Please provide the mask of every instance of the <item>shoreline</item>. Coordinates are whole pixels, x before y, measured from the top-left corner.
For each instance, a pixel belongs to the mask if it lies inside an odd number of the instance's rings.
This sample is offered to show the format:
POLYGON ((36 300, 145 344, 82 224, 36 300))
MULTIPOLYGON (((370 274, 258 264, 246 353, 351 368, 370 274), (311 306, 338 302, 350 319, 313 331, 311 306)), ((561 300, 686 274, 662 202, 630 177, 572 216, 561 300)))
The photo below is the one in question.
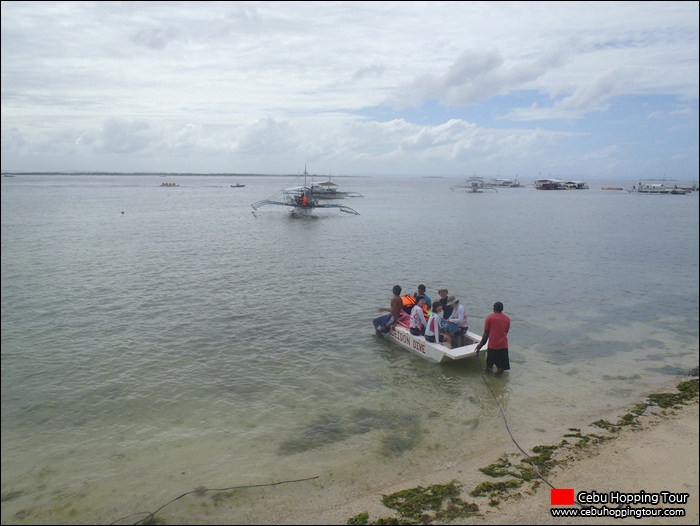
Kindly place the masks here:
MULTIPOLYGON (((433 520, 431 524, 609 524, 697 524, 699 520, 698 508, 699 484, 698 398, 696 393, 694 397, 667 409, 652 404, 630 424, 618 427, 612 432, 602 429, 598 435, 608 434, 611 439, 596 441, 581 448, 565 447, 553 455, 560 461, 544 478, 553 488, 573 488, 575 492, 606 494, 610 492, 631 493, 656 493, 660 492, 687 493, 689 497, 686 504, 638 504, 632 508, 684 508, 685 517, 558 517, 551 517, 550 486, 540 480, 496 497, 497 505, 489 506, 489 498, 473 497, 469 494, 476 486, 474 473, 459 466, 443 469, 409 480, 405 480, 393 487, 383 488, 347 498, 343 502, 324 509, 322 494, 307 493, 307 511, 298 510, 284 515, 272 512, 263 522, 271 524, 372 524, 394 520, 403 524, 419 524, 403 517, 382 503, 382 496, 409 489, 449 484, 453 479, 462 489, 461 500, 478 503, 479 511, 477 515, 458 517, 450 521, 433 520)), ((478 472, 478 479, 496 482, 500 480, 478 472)), ((686 380, 697 381, 697 377, 687 377, 686 380)), ((597 509, 607 504, 594 504, 597 509)), ((607 503, 608 508, 616 507, 607 503)))
MULTIPOLYGON (((478 525, 515 524, 698 524, 699 474, 699 431, 698 378, 695 371, 692 376, 676 377, 665 389, 649 395, 632 407, 609 412, 603 417, 617 420, 615 424, 602 420, 589 424, 578 423, 585 428, 595 427, 595 432, 583 434, 573 427, 562 439, 567 444, 526 446, 530 462, 515 444, 505 452, 494 449, 479 455, 456 459, 453 463, 385 484, 367 477, 349 481, 338 472, 294 480, 219 489, 196 488, 166 502, 154 510, 121 515, 116 510, 129 508, 128 502, 100 510, 98 520, 80 523, 101 524, 267 524, 272 525, 423 524, 478 525), (614 492, 629 494, 671 492, 690 496, 685 504, 638 504, 631 508, 683 508, 685 517, 552 517, 551 509, 573 509, 581 506, 551 506, 551 488, 570 488, 574 491, 609 495, 614 492), (450 518, 440 518, 422 502, 417 516, 405 517, 383 503, 383 497, 403 493, 433 491, 456 489, 457 513, 450 518), (531 466, 535 462, 542 476, 527 477, 519 487, 473 495, 477 488, 515 480, 512 476, 497 477, 496 472, 521 473, 531 466), (681 392, 678 386, 691 383, 691 389, 681 392), (681 401, 673 403, 676 395, 685 395, 681 401), (419 518, 424 511, 426 519, 419 518)), ((618 505, 605 503, 592 506, 614 508, 618 505)), ((32 524, 54 524, 49 519, 32 524)))

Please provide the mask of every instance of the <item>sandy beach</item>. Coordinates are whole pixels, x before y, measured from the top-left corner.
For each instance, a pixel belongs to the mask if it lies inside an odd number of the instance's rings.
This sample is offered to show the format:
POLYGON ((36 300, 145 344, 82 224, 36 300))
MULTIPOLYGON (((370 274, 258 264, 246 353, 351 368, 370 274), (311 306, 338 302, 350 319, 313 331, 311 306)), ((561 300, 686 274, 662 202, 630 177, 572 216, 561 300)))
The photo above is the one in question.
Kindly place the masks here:
MULTIPOLYGON (((553 469, 545 478, 552 486, 542 483, 534 490, 519 489, 520 495, 512 497, 501 497, 498 506, 490 506, 487 498, 474 498, 467 494, 477 479, 487 480, 488 476, 457 466, 427 474, 419 480, 403 481, 398 485, 351 498, 347 502, 323 509, 323 505, 311 492, 306 503, 309 511, 285 517, 267 517, 277 524, 348 524, 348 520, 366 512, 368 524, 398 516, 395 512, 382 504, 382 496, 406 489, 448 483, 453 480, 464 487, 461 499, 478 503, 480 514, 469 517, 460 517, 448 523, 456 524, 698 524, 698 483, 699 479, 698 466, 698 400, 696 396, 684 404, 667 409, 651 406, 637 418, 635 425, 623 426, 613 433, 617 437, 581 449, 557 452, 560 457, 566 457, 566 463, 553 469), (688 494, 687 503, 636 504, 632 508, 671 508, 684 510, 684 516, 668 517, 617 518, 609 517, 551 517, 551 488, 573 488, 577 495, 582 492, 610 495, 614 492, 632 494, 669 492, 675 494, 688 494)), ((618 504, 592 504, 597 507, 619 508, 618 504)), ((579 506, 558 506, 557 508, 582 508, 579 506)), ((433 524, 446 523, 435 520, 433 524)))

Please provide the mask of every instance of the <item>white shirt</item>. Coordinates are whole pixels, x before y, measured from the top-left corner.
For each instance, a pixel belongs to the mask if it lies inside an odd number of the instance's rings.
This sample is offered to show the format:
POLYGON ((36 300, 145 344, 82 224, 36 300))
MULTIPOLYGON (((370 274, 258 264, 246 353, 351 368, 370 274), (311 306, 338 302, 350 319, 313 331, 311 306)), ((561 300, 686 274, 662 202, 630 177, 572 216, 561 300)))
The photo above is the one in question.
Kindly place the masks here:
POLYGON ((439 342, 440 314, 433 312, 428 321, 426 327, 425 332, 425 336, 430 336, 434 337, 436 342, 439 342))
POLYGON ((424 312, 421 306, 416 304, 411 310, 410 319, 410 328, 415 328, 420 329, 425 326, 425 319, 424 312))
POLYGON ((464 308, 461 303, 457 303, 454 307, 453 311, 448 321, 453 323, 459 327, 463 328, 468 326, 467 321, 467 317, 464 308))

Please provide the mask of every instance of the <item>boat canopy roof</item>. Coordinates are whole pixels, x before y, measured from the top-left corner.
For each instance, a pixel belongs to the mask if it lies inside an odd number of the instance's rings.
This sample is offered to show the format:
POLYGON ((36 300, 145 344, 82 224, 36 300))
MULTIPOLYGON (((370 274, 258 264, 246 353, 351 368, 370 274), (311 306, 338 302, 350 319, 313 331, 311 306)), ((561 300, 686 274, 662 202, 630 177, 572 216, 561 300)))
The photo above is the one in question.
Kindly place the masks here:
POLYGON ((303 195, 303 194, 311 191, 312 190, 308 187, 304 186, 300 186, 296 187, 291 187, 284 190, 283 191, 284 194, 293 195, 303 195))

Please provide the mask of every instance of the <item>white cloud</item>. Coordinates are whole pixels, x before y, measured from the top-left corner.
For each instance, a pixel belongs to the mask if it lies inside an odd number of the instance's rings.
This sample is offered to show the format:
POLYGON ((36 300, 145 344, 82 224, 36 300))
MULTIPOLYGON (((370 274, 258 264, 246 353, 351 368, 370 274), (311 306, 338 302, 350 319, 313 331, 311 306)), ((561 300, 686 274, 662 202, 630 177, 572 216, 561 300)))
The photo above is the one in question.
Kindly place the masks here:
POLYGON ((658 171, 658 164, 673 158, 680 176, 698 172, 698 2, 129 2, 3 2, 2 11, 2 169, 6 171, 71 169, 133 171, 138 163, 162 171, 290 173, 307 161, 351 174, 426 174, 463 175, 466 170, 491 171, 494 161, 522 174, 559 161, 552 171, 563 173, 574 164, 593 176, 624 175, 610 168, 622 158, 631 178, 640 176, 639 170, 658 171), (653 115, 661 115, 670 132, 664 133, 638 124, 653 115))

